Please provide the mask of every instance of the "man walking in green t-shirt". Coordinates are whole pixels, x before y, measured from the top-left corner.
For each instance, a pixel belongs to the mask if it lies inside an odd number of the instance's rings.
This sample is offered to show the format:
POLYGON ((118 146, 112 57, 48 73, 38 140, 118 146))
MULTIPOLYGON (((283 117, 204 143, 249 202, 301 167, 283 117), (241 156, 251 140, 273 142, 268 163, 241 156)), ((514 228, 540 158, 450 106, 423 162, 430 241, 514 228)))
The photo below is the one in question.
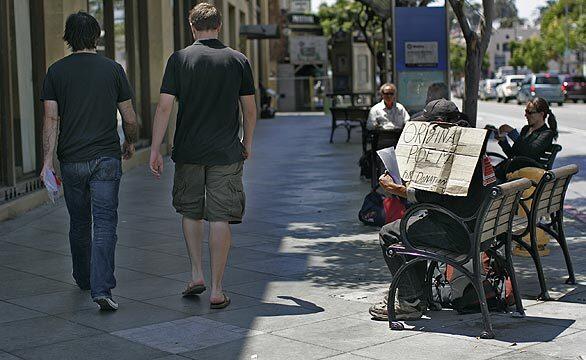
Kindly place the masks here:
POLYGON ((160 97, 154 121, 150 163, 151 172, 159 179, 163 170, 163 161, 160 150, 175 98, 179 105, 172 157, 176 164, 173 191, 173 206, 182 216, 183 231, 192 266, 192 277, 182 295, 186 296, 200 294, 206 290, 202 267, 202 246, 204 234, 203 219, 210 222, 211 291, 210 296, 211 308, 225 308, 231 301, 223 292, 222 281, 231 242, 230 224, 241 223, 245 205, 245 200, 242 182, 243 161, 251 156, 253 134, 256 122, 255 87, 251 68, 247 58, 242 54, 224 45, 218 38, 221 22, 221 14, 214 6, 207 3, 200 3, 191 10, 189 19, 195 43, 172 54, 167 63, 162 83, 160 97), (239 103, 242 107, 244 131, 243 141, 238 137, 239 127, 239 103))

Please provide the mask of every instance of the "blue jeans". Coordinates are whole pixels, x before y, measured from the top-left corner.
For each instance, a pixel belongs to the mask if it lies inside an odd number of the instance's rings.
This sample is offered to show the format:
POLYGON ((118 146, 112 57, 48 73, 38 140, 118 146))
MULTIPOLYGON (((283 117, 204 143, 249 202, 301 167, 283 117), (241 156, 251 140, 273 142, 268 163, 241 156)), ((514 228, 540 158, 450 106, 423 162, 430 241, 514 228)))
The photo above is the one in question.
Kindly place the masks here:
POLYGON ((69 237, 73 263, 73 276, 80 288, 86 289, 91 288, 91 295, 93 299, 111 296, 111 289, 117 285, 114 275, 115 259, 115 247, 117 240, 116 232, 118 217, 117 213, 119 185, 122 172, 120 159, 108 157, 101 157, 91 161, 75 163, 60 163, 65 199, 70 218, 69 237), (93 217, 93 239, 92 236, 92 215, 93 217))

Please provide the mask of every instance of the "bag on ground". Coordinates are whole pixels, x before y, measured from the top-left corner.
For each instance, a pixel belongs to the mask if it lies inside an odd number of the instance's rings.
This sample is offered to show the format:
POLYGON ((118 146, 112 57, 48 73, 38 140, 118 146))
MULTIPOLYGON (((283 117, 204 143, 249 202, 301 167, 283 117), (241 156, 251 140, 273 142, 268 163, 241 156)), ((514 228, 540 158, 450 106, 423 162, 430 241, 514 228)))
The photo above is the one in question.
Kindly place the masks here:
POLYGON ((386 224, 402 218, 405 211, 404 201, 395 196, 391 196, 387 197, 379 193, 375 190, 372 190, 364 199, 363 204, 359 212, 358 217, 360 221, 367 225, 381 227, 386 224))
MULTIPOLYGON (((481 311, 477 294, 470 280, 461 272, 446 264, 445 271, 436 276, 432 286, 433 301, 446 308, 451 308, 462 314, 478 313, 481 311)), ((489 310, 499 312, 506 311, 509 306, 515 303, 514 295, 512 289, 512 284, 506 268, 506 262, 504 257, 495 250, 489 250, 482 254, 482 265, 484 276, 483 284, 489 310)), ((472 271, 472 260, 465 266, 472 271)))

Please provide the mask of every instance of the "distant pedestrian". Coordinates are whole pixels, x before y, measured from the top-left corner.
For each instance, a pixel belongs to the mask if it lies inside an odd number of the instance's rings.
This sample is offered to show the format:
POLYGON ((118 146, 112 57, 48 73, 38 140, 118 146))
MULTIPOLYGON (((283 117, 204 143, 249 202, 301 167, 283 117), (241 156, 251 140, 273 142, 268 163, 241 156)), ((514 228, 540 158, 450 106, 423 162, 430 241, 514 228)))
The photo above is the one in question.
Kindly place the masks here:
POLYGON ((382 97, 381 101, 373 106, 370 110, 366 126, 370 130, 401 130, 410 118, 409 114, 403 105, 402 105, 396 101, 397 93, 396 86, 391 83, 385 83, 380 88, 380 93, 382 97))
MULTIPOLYGON (((437 82, 431 84, 428 88, 426 98, 425 105, 429 104, 432 101, 441 99, 450 100, 450 94, 448 86, 442 82, 437 82)), ((424 110, 422 110, 419 112, 414 114, 411 118, 411 120, 420 121, 425 121, 424 110)))
POLYGON ((172 157, 176 164, 173 191, 173 206, 182 216, 183 231, 192 266, 192 276, 183 293, 187 296, 200 294, 206 290, 202 266, 202 247, 204 235, 204 219, 210 222, 211 291, 210 296, 211 308, 224 308, 230 304, 230 299, 224 294, 222 281, 231 243, 231 233, 230 224, 241 223, 244 211, 245 201, 242 181, 243 161, 251 156, 253 133, 256 122, 255 87, 251 68, 248 60, 243 54, 224 45, 218 38, 221 25, 221 15, 218 9, 207 3, 200 3, 190 11, 189 20, 195 43, 172 54, 168 61, 162 83, 160 97, 154 121, 150 163, 152 173, 159 179, 163 170, 163 161, 160 150, 175 98, 179 105, 172 157), (239 102, 242 108, 244 132, 243 141, 239 139, 239 102))
POLYGON ((117 310, 119 305, 112 299, 111 291, 116 285, 114 271, 119 183, 121 176, 121 158, 128 159, 133 156, 138 133, 138 125, 132 103, 132 92, 125 73, 121 65, 96 53, 96 44, 101 31, 97 20, 83 11, 70 15, 67 19, 63 38, 73 52, 49 67, 44 82, 41 98, 44 103, 44 118, 43 139, 44 163, 41 178, 49 171, 53 173, 53 155, 56 142, 58 143, 57 154, 60 164, 65 200, 70 218, 69 236, 73 265, 73 276, 78 286, 84 290, 91 290, 91 296, 101 310, 117 310), (117 127, 117 110, 121 112, 125 137, 121 150, 117 127))

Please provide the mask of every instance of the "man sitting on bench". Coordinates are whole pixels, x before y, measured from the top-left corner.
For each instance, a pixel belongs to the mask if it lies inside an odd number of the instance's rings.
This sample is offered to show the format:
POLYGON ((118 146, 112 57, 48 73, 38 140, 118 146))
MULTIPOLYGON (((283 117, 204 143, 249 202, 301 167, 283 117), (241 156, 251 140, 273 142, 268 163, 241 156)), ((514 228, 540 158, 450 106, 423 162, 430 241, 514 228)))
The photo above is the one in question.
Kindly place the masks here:
MULTIPOLYGON (((388 174, 382 175, 379 179, 380 186, 387 192, 407 199, 412 203, 431 203, 440 205, 461 217, 469 217, 473 215, 488 193, 490 183, 483 181, 483 154, 476 165, 467 196, 463 197, 444 195, 433 192, 418 190, 394 183, 388 174)), ((407 230, 409 240, 413 245, 430 246, 460 253, 467 253, 469 249, 467 238, 462 236, 462 225, 451 218, 441 213, 429 212, 426 216, 418 219, 407 230)), ((394 306, 397 320, 413 320, 418 319, 426 312, 428 305, 428 301, 424 287, 426 272, 426 262, 421 262, 406 271, 398 285, 398 292, 394 306)), ((443 99, 429 102, 421 117, 413 120, 424 121, 436 121, 453 123, 462 126, 469 126, 464 119, 465 115, 461 113, 453 102, 443 99)), ((384 255, 389 246, 401 242, 400 227, 400 219, 382 227, 379 234, 381 247, 384 255)), ((369 311, 374 320, 388 320, 387 309, 387 295, 382 301, 372 306, 369 311)), ((390 258, 385 257, 387 265, 393 276, 406 259, 398 255, 390 258)))
MULTIPOLYGON (((396 88, 394 84, 390 83, 385 83, 380 88, 380 93, 382 97, 381 101, 373 106, 370 110, 366 125, 367 130, 386 130, 390 131, 395 130, 401 130, 404 126, 406 121, 409 121, 410 117, 406 109, 400 103, 396 102, 396 88)), ((386 144, 386 138, 380 138, 378 146, 380 148, 384 148, 389 146, 393 146, 396 144, 386 144)))

